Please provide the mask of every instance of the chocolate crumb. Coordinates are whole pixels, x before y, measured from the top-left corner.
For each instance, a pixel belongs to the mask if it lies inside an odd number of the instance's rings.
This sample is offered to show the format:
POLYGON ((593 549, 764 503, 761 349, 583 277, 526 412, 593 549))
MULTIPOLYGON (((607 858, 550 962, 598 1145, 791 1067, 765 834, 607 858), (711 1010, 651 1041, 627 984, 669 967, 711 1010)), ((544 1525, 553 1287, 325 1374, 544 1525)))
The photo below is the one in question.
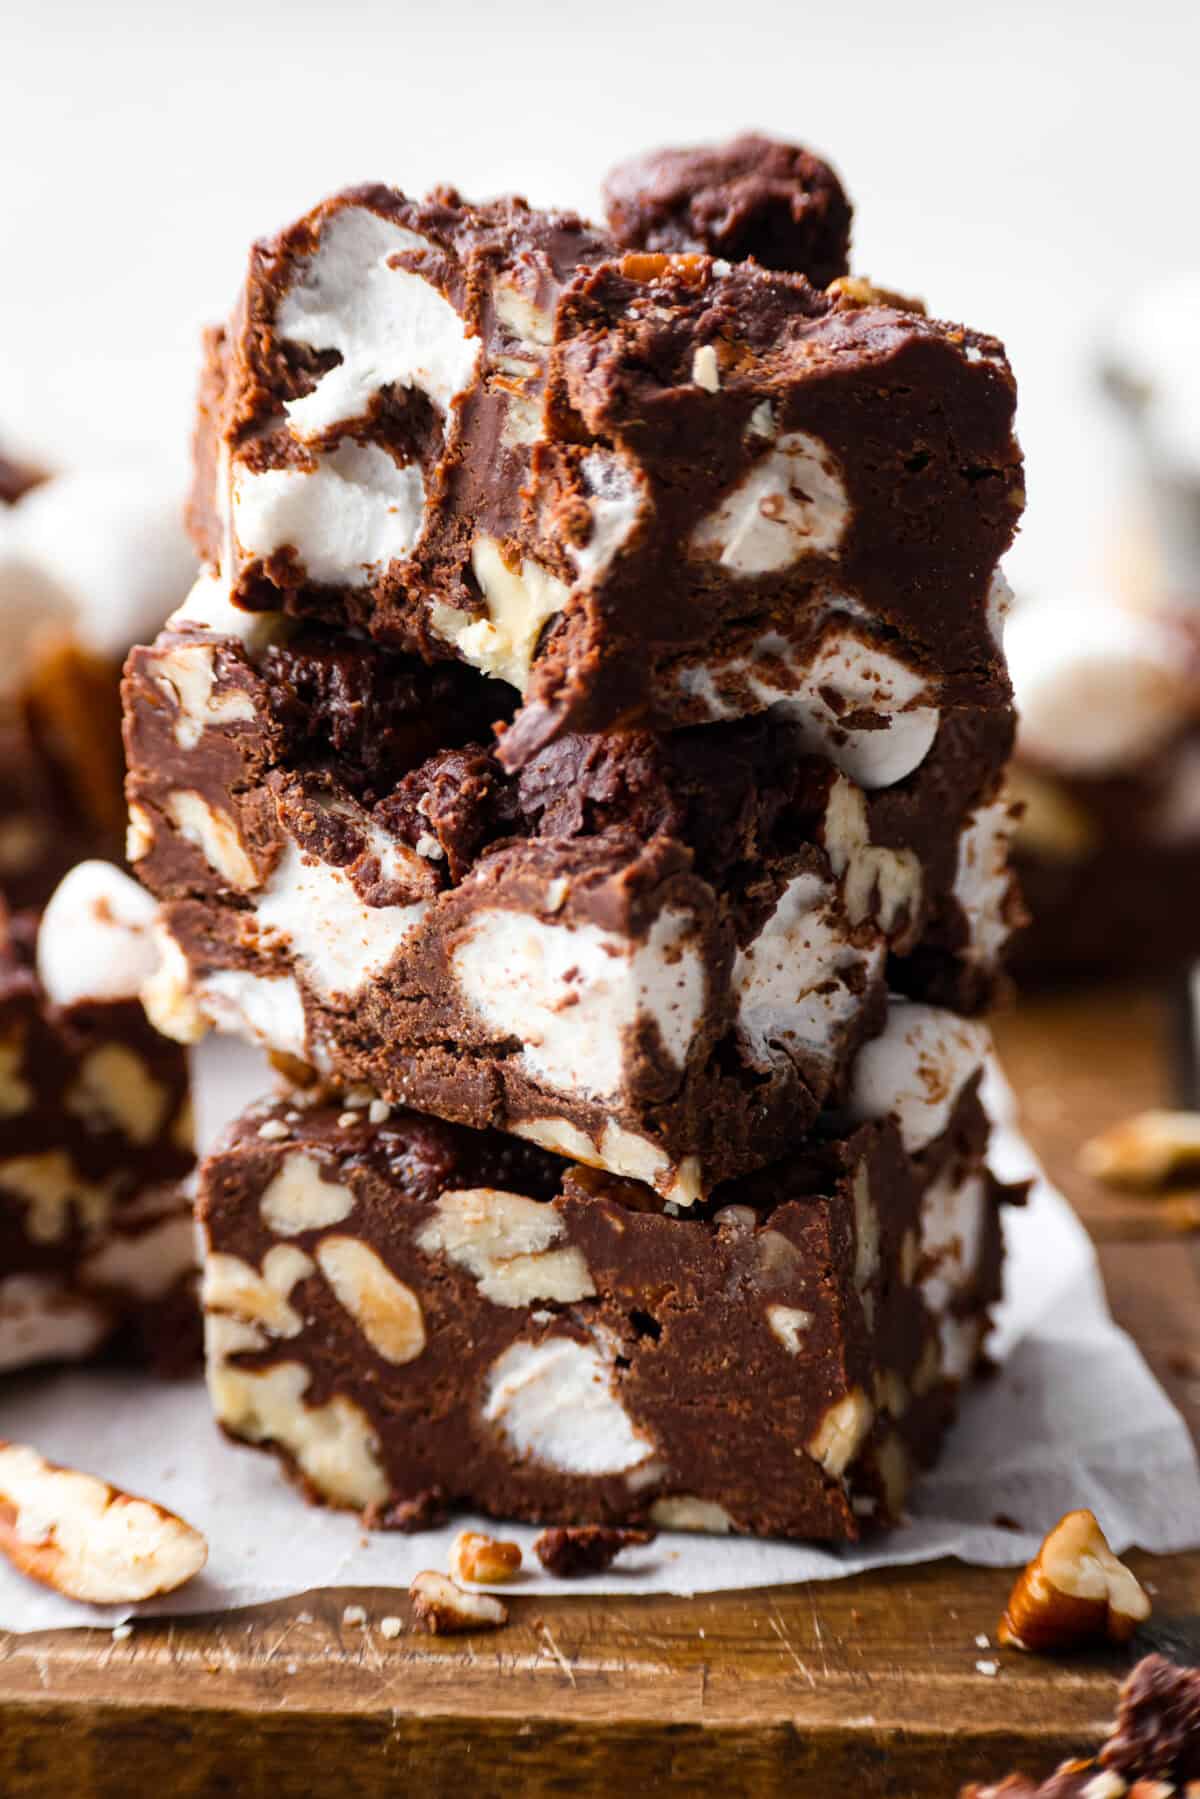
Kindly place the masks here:
POLYGON ((557 1577, 567 1578, 606 1571, 623 1550, 650 1544, 658 1534, 653 1529, 617 1528, 596 1525, 569 1527, 555 1527, 544 1530, 534 1543, 534 1552, 546 1571, 557 1577))
POLYGON ((363 1523, 368 1530, 393 1531, 409 1534, 438 1527, 446 1522, 449 1515, 449 1503, 445 1492, 439 1487, 433 1487, 412 1498, 368 1507, 363 1512, 363 1523))
POLYGON ((1200 1779, 1200 1668, 1178 1666, 1157 1653, 1141 1659, 1121 1687, 1115 1728, 1100 1753, 1103 1765, 1131 1779, 1154 1777, 1180 1783, 1200 1779))
POLYGON ((722 145, 660 150, 628 160, 611 171, 604 188, 610 230, 623 248, 655 252, 704 252, 733 261, 752 258, 767 268, 805 274, 815 286, 824 287, 847 272, 852 212, 850 203, 833 168, 806 149, 748 132, 722 145))

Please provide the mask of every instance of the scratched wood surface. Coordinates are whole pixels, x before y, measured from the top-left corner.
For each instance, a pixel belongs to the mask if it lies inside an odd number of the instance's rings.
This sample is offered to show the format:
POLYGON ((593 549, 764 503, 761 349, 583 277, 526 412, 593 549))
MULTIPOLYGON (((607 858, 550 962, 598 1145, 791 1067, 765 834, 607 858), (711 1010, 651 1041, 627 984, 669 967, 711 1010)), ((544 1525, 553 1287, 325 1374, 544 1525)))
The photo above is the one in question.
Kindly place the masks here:
MULTIPOLYGON (((126 1642, 85 1630, 0 1639, 0 1794, 236 1796, 562 1794, 625 1790, 792 1796, 955 1795, 960 1781, 1021 1767, 1038 1772, 1101 1734, 1127 1657, 1102 1653, 1051 1662, 997 1651, 998 1674, 981 1676, 976 1635, 993 1633, 1012 1575, 945 1564, 831 1583, 707 1598, 513 1599, 510 1625, 500 1634, 445 1641, 409 1633, 404 1594, 380 1590, 328 1592, 219 1618, 139 1624, 126 1642), (342 1612, 350 1602, 366 1608, 368 1627, 346 1626, 342 1612), (405 1620, 395 1639, 378 1629, 385 1615, 405 1620)), ((1079 1141, 1120 1114, 1168 1098, 1167 1009, 1156 995, 1139 992, 1037 999, 1000 1021, 997 1037, 1033 1143, 1096 1237, 1114 1311, 1137 1338, 1196 1432, 1200 1430, 1200 1242, 1169 1229, 1161 1202, 1127 1199, 1097 1189, 1073 1165, 1079 1141)), ((1130 1558, 1156 1592, 1149 1641, 1191 1646, 1200 1616, 1200 1555, 1130 1558)))

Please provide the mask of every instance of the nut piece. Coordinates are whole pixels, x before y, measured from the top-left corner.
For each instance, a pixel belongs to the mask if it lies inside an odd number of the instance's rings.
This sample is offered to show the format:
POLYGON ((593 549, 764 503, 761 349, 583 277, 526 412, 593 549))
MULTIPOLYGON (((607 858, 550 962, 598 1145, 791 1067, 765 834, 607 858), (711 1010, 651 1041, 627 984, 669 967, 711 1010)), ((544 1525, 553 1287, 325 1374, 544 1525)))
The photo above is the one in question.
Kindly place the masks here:
POLYGON ((960 1789, 959 1799, 1043 1799, 1048 1791, 1060 1795, 1089 1791, 1085 1783, 1081 1788, 1078 1780, 1089 1775, 1098 1767, 1094 1760, 1073 1759, 1062 1763, 1044 1785, 1019 1774, 1011 1774, 996 1784, 981 1785, 972 1783, 960 1789))
POLYGON ((489 1594, 465 1591, 445 1575, 426 1569, 415 1576, 409 1588, 413 1623, 433 1634, 456 1634, 501 1628, 507 1621, 508 1611, 504 1604, 489 1594))
POLYGON ((927 309, 925 301, 918 297, 906 295, 880 286, 860 276, 845 275, 836 278, 827 285, 826 292, 849 306, 859 307, 874 306, 887 306, 900 311, 926 315, 927 309))
POLYGON ((1173 1664, 1160 1655, 1150 1655, 1138 1663, 1120 1687, 1117 1718, 1097 1757, 1064 1762, 1042 1785, 1015 1774, 995 1785, 972 1785, 962 1788, 959 1799, 1200 1799, 1200 1670, 1173 1664))
POLYGON ((646 1545, 654 1541, 657 1533, 654 1529, 618 1528, 595 1525, 573 1527, 555 1527, 544 1530, 534 1542, 534 1552, 544 1568, 553 1575, 566 1578, 606 1571, 624 1549, 646 1545))
POLYGON ((1149 1110, 1122 1121, 1084 1144, 1079 1152, 1078 1165, 1083 1172, 1115 1186, 1147 1191, 1164 1185, 1175 1176, 1191 1171, 1200 1172, 1200 1112, 1149 1110))
POLYGON ((1116 1721, 1099 1755, 1103 1765, 1133 1782, 1151 1775, 1176 1782, 1188 1799, 1200 1790, 1200 1669, 1176 1664, 1157 1654, 1144 1657, 1127 1677, 1120 1689, 1116 1721))
POLYGON ((997 1633, 1000 1644, 1037 1653, 1052 1652, 1102 1637, 1119 1644, 1128 1640, 1151 1612, 1150 1600, 1130 1570, 1113 1555, 1092 1511, 1081 1509, 1067 1514, 1045 1539, 1035 1559, 1024 1569, 1013 1589, 997 1633))
POLYGON ((485 1533, 463 1530, 458 1533, 451 1548, 449 1560, 449 1572, 456 1581, 488 1584, 505 1582, 513 1579, 521 1567, 522 1557, 520 1547, 514 1542, 495 1539, 485 1533))
POLYGON ((50 1463, 31 1447, 0 1441, 0 1547, 17 1570, 66 1596, 90 1604, 133 1603, 176 1590, 200 1571, 208 1557, 206 1538, 179 1517, 149 1500, 134 1497, 90 1475, 50 1463))

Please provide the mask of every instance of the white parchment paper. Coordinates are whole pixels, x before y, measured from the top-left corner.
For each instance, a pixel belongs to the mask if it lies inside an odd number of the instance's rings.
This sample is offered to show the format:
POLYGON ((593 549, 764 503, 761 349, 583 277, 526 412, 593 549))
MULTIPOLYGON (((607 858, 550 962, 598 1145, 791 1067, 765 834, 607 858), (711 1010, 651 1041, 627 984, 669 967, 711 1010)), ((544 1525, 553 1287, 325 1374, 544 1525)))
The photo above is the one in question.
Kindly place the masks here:
MULTIPOLYGON (((1009 1212, 1007 1294, 991 1347, 1002 1370, 972 1393, 940 1465, 916 1489, 908 1524, 880 1541, 843 1552, 790 1544, 665 1533, 604 1576, 562 1583, 546 1576, 528 1553, 519 1592, 699 1592, 840 1577, 861 1570, 952 1556, 983 1565, 1015 1564, 1031 1556, 1045 1531, 1071 1506, 1091 1506, 1118 1551, 1133 1544, 1161 1553, 1200 1546, 1200 1473, 1186 1428, 1132 1343, 1109 1316, 1090 1242, 1065 1200, 1041 1179, 1026 1209, 1009 1212), (1020 1531, 995 1523, 998 1516, 1020 1523, 1020 1531)), ((444 1567, 452 1535, 470 1519, 414 1536, 364 1532, 354 1516, 308 1507, 281 1477, 271 1457, 226 1443, 211 1421, 202 1381, 166 1386, 129 1373, 69 1372, 10 1378, 0 1386, 0 1433, 173 1508, 206 1533, 211 1549, 207 1571, 182 1592, 141 1609, 176 1614, 244 1606, 325 1586, 403 1587, 423 1567, 444 1567)), ((131 1610, 82 1607, 31 1584, 0 1562, 0 1627, 17 1631, 121 1621, 131 1610)), ((224 1043, 201 1070, 202 1131, 269 1084, 247 1055, 224 1043)), ((999 1079, 993 1079, 992 1114, 1002 1119, 992 1161, 1005 1178, 1020 1178, 1034 1170, 1031 1155, 1012 1122, 1011 1097, 999 1079)), ((529 1549, 536 1530, 506 1525, 503 1533, 529 1549)))

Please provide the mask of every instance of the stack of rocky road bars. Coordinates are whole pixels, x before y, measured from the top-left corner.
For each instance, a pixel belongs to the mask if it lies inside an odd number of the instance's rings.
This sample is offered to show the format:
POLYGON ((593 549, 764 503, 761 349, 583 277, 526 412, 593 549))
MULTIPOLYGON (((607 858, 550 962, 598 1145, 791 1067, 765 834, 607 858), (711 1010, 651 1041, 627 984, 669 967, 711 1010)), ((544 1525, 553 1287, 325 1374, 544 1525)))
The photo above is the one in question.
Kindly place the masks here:
POLYGON ((191 522, 207 571, 153 646, 134 652, 125 681, 132 862, 158 901, 162 956, 145 998, 158 1028, 187 1043, 214 1027, 265 1044, 292 1085, 232 1125, 202 1172, 208 1374, 217 1417, 231 1435, 273 1448, 312 1497, 411 1525, 451 1503, 556 1523, 629 1521, 840 1540, 898 1519, 914 1471, 931 1461, 977 1359, 1000 1278, 1000 1189, 986 1167, 982 1024, 1014 913, 1003 775, 1014 725, 999 635, 1006 591, 998 567, 1023 503, 1012 380, 1001 345, 846 274, 850 211, 833 171, 806 153, 753 139, 627 166, 611 179, 609 231, 511 200, 474 207, 446 189, 419 203, 383 186, 342 192, 254 251, 230 326, 207 340, 191 522))

